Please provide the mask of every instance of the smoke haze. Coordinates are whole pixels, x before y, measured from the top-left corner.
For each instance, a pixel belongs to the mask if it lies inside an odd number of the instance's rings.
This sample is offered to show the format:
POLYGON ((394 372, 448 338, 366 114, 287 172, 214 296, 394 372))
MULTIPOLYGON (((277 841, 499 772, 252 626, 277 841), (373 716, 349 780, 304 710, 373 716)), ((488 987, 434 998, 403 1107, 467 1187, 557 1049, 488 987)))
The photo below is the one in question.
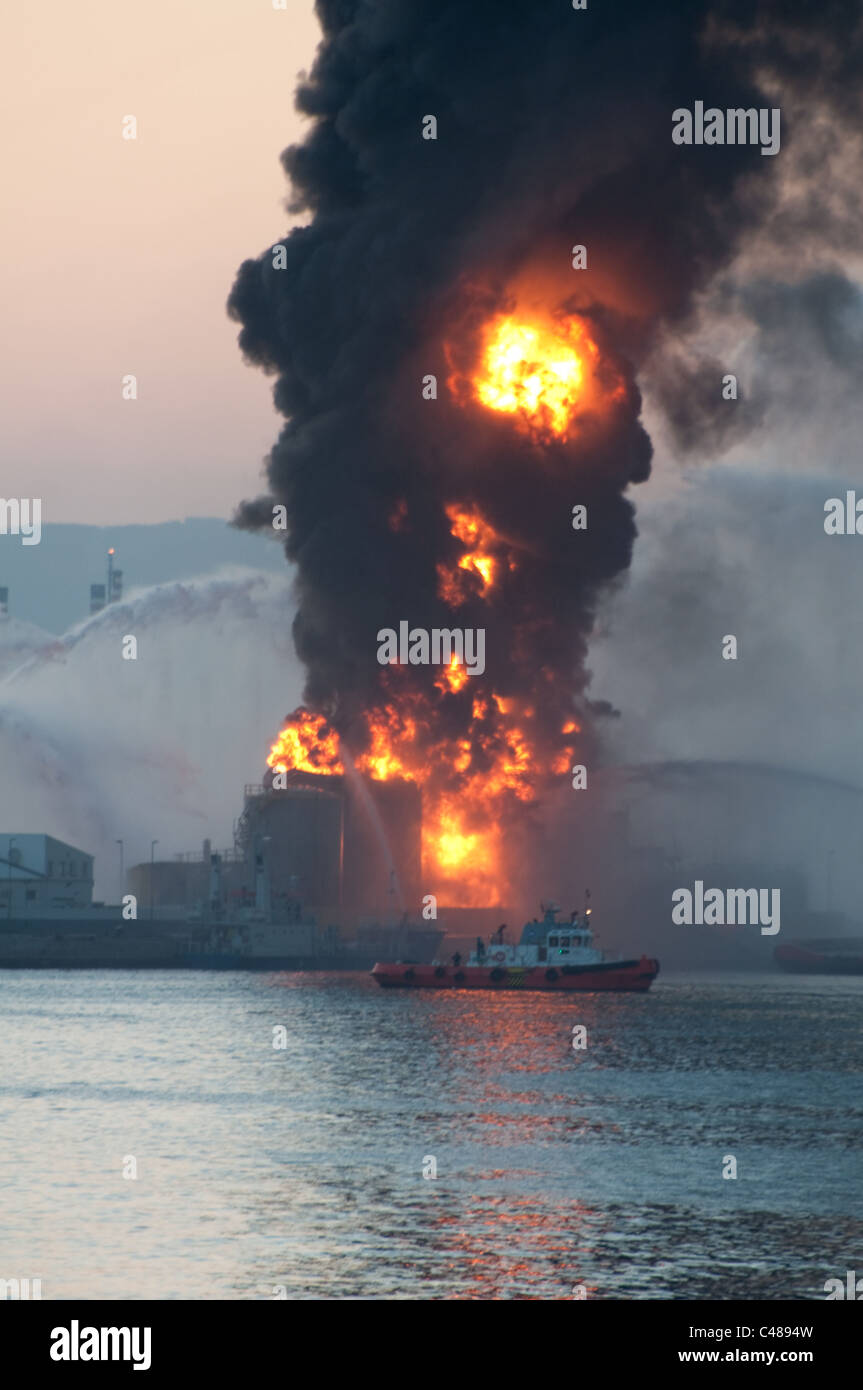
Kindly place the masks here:
MULTIPOLYGON (((854 437, 859 302, 851 261, 859 188, 836 148, 860 112, 860 11, 849 3, 625 4, 580 12, 525 3, 321 3, 322 47, 296 102, 312 123, 305 142, 283 153, 293 212, 310 220, 285 238, 285 269, 276 269, 271 248, 241 267, 229 303, 247 359, 275 376, 274 403, 288 420, 267 462, 268 494, 240 507, 239 524, 268 530, 277 502, 288 508, 287 556, 296 564, 295 646, 308 674, 304 698, 361 751, 368 738, 367 714, 393 700, 393 684, 375 663, 376 631, 405 617, 417 625, 486 627, 489 689, 536 710, 535 763, 543 769, 561 748, 561 725, 575 710, 582 730, 575 757, 743 757, 770 744, 778 761, 792 761, 803 741, 799 727, 780 728, 764 690, 784 691, 800 724, 818 679, 788 680, 801 655, 798 627, 838 577, 830 565, 791 623, 780 616, 785 575, 757 584, 757 569, 783 563, 781 542, 762 525, 777 507, 758 440, 781 419, 801 448, 800 418, 820 376, 831 380, 821 410, 849 409, 835 440, 854 437), (483 328, 499 314, 544 315, 554 324, 576 315, 598 346, 604 392, 564 439, 521 430, 458 389, 480 361, 483 328), (781 107, 782 155, 765 160, 757 146, 681 148, 670 141, 671 111, 699 99, 729 107, 781 107), (441 597, 439 570, 460 563, 448 508, 478 512, 497 540, 507 573, 490 593, 474 588, 454 607, 441 597), (642 394, 651 433, 663 449, 658 480, 645 489, 653 449, 641 418, 642 394), (720 661, 723 634, 737 633, 748 666, 720 661), (636 533, 635 500, 646 531, 643 557, 625 583, 636 533), (589 529, 574 542, 569 520, 574 501, 588 506, 589 529), (569 256, 574 243, 588 247, 589 270, 573 273, 569 256), (441 394, 432 404, 419 391, 425 373, 436 374, 441 394), (739 400, 722 400, 722 375, 739 374, 739 400), (833 177, 828 210, 817 192, 825 166, 833 177), (438 139, 420 139, 429 113, 438 121, 438 139), (703 472, 697 483, 679 472, 697 461, 703 472), (623 717, 602 719, 608 699, 623 717), (595 675, 588 700, 590 639, 595 675)), ((471 772, 504 737, 494 716, 478 738, 471 705, 477 687, 436 704, 432 739, 414 731, 429 763, 442 730, 469 749, 471 772)), ((781 515, 796 555, 824 546, 816 495, 782 489, 781 515)), ((401 667, 396 702, 431 693, 434 670, 401 667)), ((463 797, 466 774, 442 766, 431 775, 431 791, 463 797)), ((823 635, 819 657, 830 659, 837 638, 823 635)))
POLYGON ((276 723, 299 693, 301 677, 279 622, 287 599, 287 581, 260 574, 239 573, 140 590, 57 639, 43 640, 22 663, 17 628, 0 627, 0 661, 8 635, 17 651, 0 684, 0 764, 2 768, 2 822, 16 831, 51 834, 96 856, 97 894, 115 903, 119 889, 117 838, 125 841, 125 866, 150 858, 150 840, 158 839, 157 857, 198 849, 206 836, 219 848, 231 844, 233 823, 241 808, 243 783, 259 781, 266 749, 260 732, 276 723), (122 637, 131 632, 138 638, 137 661, 120 659, 122 637))

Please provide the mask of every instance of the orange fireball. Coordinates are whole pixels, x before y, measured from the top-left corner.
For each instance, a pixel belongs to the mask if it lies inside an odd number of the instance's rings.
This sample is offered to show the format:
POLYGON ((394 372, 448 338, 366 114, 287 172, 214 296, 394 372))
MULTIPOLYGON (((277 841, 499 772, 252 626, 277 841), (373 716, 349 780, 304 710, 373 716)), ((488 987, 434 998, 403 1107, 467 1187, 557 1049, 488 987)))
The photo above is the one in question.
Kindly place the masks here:
POLYGON ((487 329, 481 366, 473 384, 475 397, 488 408, 514 415, 524 428, 563 439, 568 437, 585 388, 585 375, 598 351, 578 319, 570 319, 547 325, 537 321, 521 321, 510 314, 495 318, 487 329))

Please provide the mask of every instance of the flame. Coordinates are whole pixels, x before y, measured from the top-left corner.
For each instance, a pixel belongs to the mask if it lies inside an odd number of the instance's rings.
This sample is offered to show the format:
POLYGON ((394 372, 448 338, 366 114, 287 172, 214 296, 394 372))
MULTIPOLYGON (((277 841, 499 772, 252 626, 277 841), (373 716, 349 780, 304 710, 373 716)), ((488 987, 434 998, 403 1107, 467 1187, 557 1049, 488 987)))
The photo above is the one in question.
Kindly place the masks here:
MULTIPOLYGON (((534 671, 532 697, 494 691, 486 676, 472 676, 454 657, 426 684, 417 684, 409 666, 389 665, 381 672, 381 700, 352 725, 350 754, 357 771, 374 780, 410 779, 423 790, 423 883, 445 901, 486 907, 505 900, 510 887, 505 848, 507 826, 522 824, 524 809, 534 802, 549 779, 569 774, 580 729, 575 719, 561 716, 557 735, 550 734, 537 716, 547 697, 538 693, 554 682, 554 671, 543 666, 534 671)), ((505 542, 474 504, 451 503, 445 509, 452 536, 463 551, 452 564, 438 566, 439 595, 454 608, 468 600, 493 602, 501 576, 517 565, 505 542)), ((272 770, 342 775, 346 758, 337 733, 322 716, 301 708, 289 718, 266 759, 272 770)), ((523 653, 535 646, 536 620, 513 628, 513 663, 524 666, 523 653)), ((397 505, 389 520, 401 525, 406 511, 397 505)))
MULTIPOLYGON (((451 534, 465 546, 465 552, 453 567, 440 563, 437 567, 439 596, 451 607, 458 607, 474 594, 484 598, 496 583, 503 561, 504 544, 492 527, 475 508, 465 507, 450 504, 445 509, 450 525, 451 534)), ((506 563, 509 571, 517 567, 513 557, 506 557, 506 563)))
MULTIPOLYGON (((570 776, 581 728, 567 713, 568 702, 556 663, 556 618, 535 605, 530 586, 510 585, 509 576, 538 563, 534 555, 499 533, 471 496, 450 495, 443 510, 450 534, 435 569, 438 599, 452 612, 468 604, 482 626, 483 606, 508 619, 511 680, 497 690, 488 674, 473 675, 454 658, 432 673, 398 663, 379 669, 375 695, 362 715, 352 710, 344 744, 323 716, 301 709, 288 719, 266 759, 272 770, 342 775, 347 764, 374 781, 409 780, 422 790, 423 888, 448 902, 480 907, 505 902, 510 891, 508 835, 522 839, 526 811, 555 780, 570 776)), ((514 428, 531 435, 532 443, 555 444, 577 435, 583 446, 627 398, 626 383, 611 354, 599 351, 588 319, 544 310, 532 300, 519 311, 497 314, 486 323, 478 352, 472 331, 457 333, 443 347, 451 372, 447 384, 460 406, 478 405, 508 418, 514 428)), ((387 527, 407 544, 422 516, 405 497, 395 497, 384 516, 387 527)), ((553 450, 551 466, 567 465, 569 451, 553 450)), ((475 484, 480 495, 489 495, 489 478, 475 484)))
POLYGON ((456 694, 467 682, 469 677, 464 665, 458 662, 454 654, 448 666, 444 667, 440 676, 433 682, 437 688, 445 692, 449 690, 456 694))
POLYGON ((497 849, 492 831, 465 831, 463 819, 453 807, 446 805, 441 809, 437 823, 427 842, 434 855, 436 865, 445 878, 456 881, 471 878, 475 881, 483 878, 490 883, 494 882, 497 866, 497 849))
MULTIPOLYGON (((567 720, 561 731, 567 746, 543 749, 532 704, 514 696, 503 697, 485 690, 474 693, 475 678, 469 678, 463 667, 453 662, 435 679, 432 696, 415 690, 400 691, 394 699, 365 716, 366 747, 354 755, 355 768, 374 780, 408 779, 420 786, 423 793, 423 872, 430 891, 466 906, 489 906, 506 899, 508 884, 503 829, 517 809, 536 800, 541 785, 551 774, 567 775, 575 750, 570 736, 578 731, 574 720, 567 720), (437 701, 467 698, 469 714, 466 731, 456 738, 438 733, 437 701)), ((338 737, 323 718, 300 709, 288 720, 266 759, 273 770, 338 774, 344 771, 338 737)))
POLYGON ((537 434, 566 439, 573 430, 575 414, 584 402, 588 375, 599 352, 581 321, 573 317, 559 321, 521 320, 512 315, 498 315, 486 328, 481 364, 472 382, 474 396, 487 408, 513 415, 521 427, 537 434))
POLYGON ((301 771, 310 773, 341 774, 344 770, 340 761, 338 735, 327 724, 325 719, 301 708, 288 721, 282 729, 267 758, 267 764, 275 772, 301 771))
POLYGON ((387 705, 369 725, 370 747, 355 760, 356 767, 376 780, 384 781, 396 777, 412 779, 410 768, 398 751, 403 747, 408 748, 415 742, 417 731, 416 721, 408 714, 402 713, 393 705, 387 705))

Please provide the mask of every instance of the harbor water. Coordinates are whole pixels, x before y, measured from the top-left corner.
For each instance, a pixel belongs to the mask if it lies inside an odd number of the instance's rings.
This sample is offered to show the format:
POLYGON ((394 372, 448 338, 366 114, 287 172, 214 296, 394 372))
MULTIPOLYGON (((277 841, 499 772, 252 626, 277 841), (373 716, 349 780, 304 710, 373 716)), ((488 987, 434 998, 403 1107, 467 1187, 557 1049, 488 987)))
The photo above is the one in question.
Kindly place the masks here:
POLYGON ((5 971, 0 973, 4 1064, 0 1081, 0 1151, 4 1178, 0 1278, 40 1279, 43 1299, 503 1298, 682 1299, 824 1299, 824 1281, 863 1268, 860 1144, 863 1103, 862 979, 739 975, 662 975, 647 996, 381 991, 366 975, 201 973, 142 971, 5 971))

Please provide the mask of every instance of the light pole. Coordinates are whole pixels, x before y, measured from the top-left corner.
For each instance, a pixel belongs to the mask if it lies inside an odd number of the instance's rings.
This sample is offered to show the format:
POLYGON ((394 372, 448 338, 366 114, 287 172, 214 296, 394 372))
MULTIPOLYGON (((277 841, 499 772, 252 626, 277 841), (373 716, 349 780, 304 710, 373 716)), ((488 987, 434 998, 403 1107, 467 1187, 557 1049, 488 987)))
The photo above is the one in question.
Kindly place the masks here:
POLYGON ((151 857, 150 892, 150 920, 153 921, 153 905, 154 883, 154 848, 159 843, 158 839, 151 841, 151 857))
POLYGON ((124 844, 123 839, 117 839, 115 842, 119 845, 119 881, 120 887, 119 900, 122 904, 124 885, 124 844))

